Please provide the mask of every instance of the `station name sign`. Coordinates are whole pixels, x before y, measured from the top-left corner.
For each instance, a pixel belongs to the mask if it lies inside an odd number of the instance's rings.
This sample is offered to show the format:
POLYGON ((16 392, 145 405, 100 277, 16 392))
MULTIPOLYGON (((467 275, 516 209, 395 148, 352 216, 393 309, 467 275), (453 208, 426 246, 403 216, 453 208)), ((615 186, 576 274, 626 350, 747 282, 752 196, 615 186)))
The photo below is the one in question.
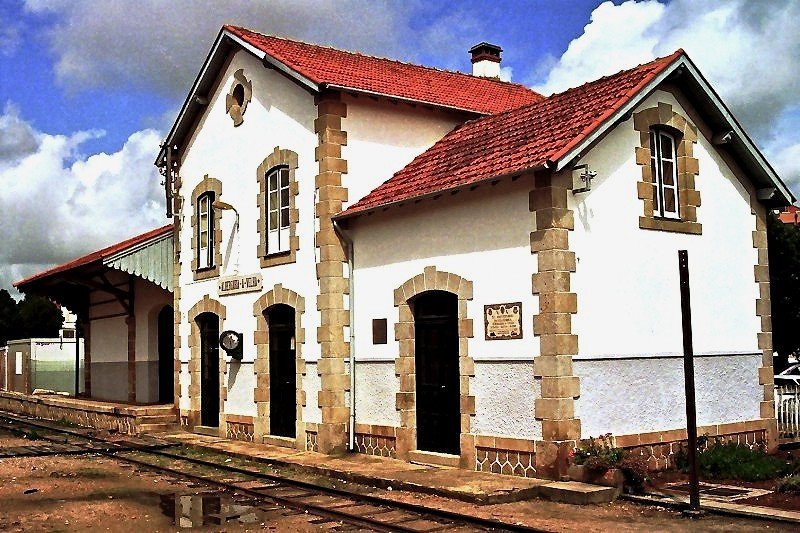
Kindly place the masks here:
POLYGON ((256 274, 227 276, 219 279, 218 284, 218 292, 219 296, 225 296, 242 293, 258 291, 262 290, 263 281, 261 273, 256 274))

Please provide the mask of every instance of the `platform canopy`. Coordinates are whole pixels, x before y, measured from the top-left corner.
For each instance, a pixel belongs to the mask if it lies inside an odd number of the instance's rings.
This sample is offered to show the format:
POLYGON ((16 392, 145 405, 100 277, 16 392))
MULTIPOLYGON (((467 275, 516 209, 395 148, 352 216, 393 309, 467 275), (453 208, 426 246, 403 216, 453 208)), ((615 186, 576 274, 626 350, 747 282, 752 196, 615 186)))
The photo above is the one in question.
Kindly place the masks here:
POLYGON ((17 282, 13 285, 22 292, 37 294, 51 298, 78 314, 83 314, 88 308, 88 293, 94 289, 103 290, 115 295, 123 302, 127 297, 123 290, 112 285, 106 277, 109 272, 115 270, 147 280, 167 290, 172 291, 173 257, 173 228, 171 224, 150 231, 97 251, 82 256, 17 282))

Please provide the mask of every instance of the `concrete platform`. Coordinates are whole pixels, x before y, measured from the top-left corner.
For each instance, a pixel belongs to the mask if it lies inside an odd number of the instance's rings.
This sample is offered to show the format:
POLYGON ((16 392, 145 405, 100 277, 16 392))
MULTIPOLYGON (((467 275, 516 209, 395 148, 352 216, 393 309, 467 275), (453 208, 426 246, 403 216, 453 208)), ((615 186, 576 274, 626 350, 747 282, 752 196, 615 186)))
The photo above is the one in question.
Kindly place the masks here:
POLYGON ((554 482, 543 485, 539 488, 539 496, 550 501, 580 505, 606 503, 613 501, 616 495, 616 489, 612 487, 599 486, 575 481, 569 481, 565 482, 554 482))
MULTIPOLYGON (((254 443, 235 441, 215 437, 184 432, 158 434, 160 438, 224 454, 274 465, 291 467, 312 475, 319 475, 384 489, 403 490, 440 496, 478 504, 504 503, 531 499, 542 495, 543 488, 558 483, 548 480, 495 474, 411 463, 395 459, 358 454, 349 454, 341 456, 330 456, 315 452, 254 443)), ((613 489, 573 482, 568 485, 548 492, 570 503, 590 503, 609 502, 613 500, 613 489)))
POLYGON ((0 391, 0 410, 37 417, 45 420, 64 421, 80 426, 115 431, 132 435, 151 432, 161 432, 173 429, 178 426, 178 414, 172 404, 160 405, 138 405, 81 398, 66 397, 59 395, 30 395, 16 392, 0 391))

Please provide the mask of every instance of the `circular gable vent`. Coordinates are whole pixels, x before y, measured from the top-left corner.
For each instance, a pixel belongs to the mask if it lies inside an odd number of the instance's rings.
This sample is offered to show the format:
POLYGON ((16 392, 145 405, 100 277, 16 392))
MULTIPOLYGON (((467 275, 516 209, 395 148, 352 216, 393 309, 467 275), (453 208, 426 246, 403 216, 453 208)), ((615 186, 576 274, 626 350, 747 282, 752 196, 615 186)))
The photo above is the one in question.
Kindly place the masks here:
POLYGON ((235 127, 239 125, 243 122, 243 116, 252 95, 252 84, 245 76, 241 68, 234 73, 232 83, 229 92, 226 97, 226 112, 232 118, 235 127))

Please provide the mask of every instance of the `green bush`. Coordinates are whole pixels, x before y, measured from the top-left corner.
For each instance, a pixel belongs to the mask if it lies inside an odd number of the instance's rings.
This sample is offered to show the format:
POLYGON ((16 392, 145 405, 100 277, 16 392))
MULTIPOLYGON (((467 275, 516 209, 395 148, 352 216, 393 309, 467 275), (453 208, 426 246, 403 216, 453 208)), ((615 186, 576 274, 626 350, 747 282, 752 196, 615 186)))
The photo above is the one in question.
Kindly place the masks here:
POLYGON ((755 481, 778 478, 789 473, 792 467, 782 460, 767 454, 762 448, 751 449, 747 446, 731 442, 716 441, 703 450, 699 451, 697 456, 699 471, 703 477, 713 479, 736 479, 746 481, 755 481))
POLYGON ((800 475, 790 475, 779 480, 775 488, 776 491, 785 493, 800 494, 800 475))

